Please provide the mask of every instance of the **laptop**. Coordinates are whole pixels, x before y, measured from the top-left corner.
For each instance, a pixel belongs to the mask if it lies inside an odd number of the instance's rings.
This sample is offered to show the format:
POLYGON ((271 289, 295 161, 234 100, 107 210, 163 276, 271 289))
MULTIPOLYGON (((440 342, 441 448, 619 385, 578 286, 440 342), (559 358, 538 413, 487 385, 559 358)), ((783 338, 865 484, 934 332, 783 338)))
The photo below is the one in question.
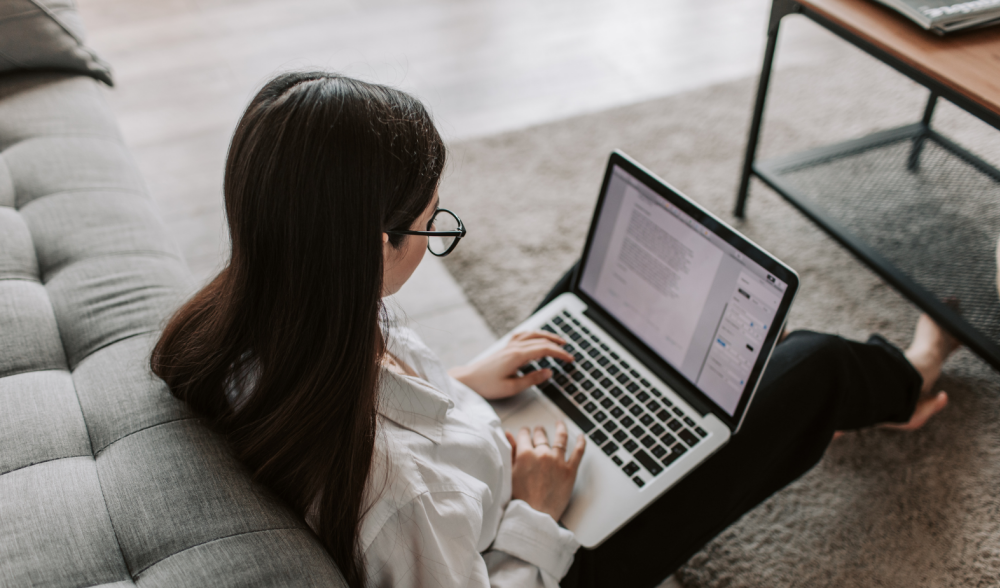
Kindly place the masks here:
POLYGON ((503 347, 514 332, 543 329, 563 337, 576 361, 568 364, 549 358, 523 366, 521 372, 552 368, 553 377, 541 385, 493 405, 507 430, 543 425, 552 434, 556 420, 563 420, 570 431, 569 448, 577 435, 586 435, 589 441, 569 505, 561 521, 584 547, 595 548, 730 440, 738 432, 785 321, 799 282, 796 272, 619 151, 611 154, 581 260, 569 292, 553 300, 484 352, 480 358, 503 347))

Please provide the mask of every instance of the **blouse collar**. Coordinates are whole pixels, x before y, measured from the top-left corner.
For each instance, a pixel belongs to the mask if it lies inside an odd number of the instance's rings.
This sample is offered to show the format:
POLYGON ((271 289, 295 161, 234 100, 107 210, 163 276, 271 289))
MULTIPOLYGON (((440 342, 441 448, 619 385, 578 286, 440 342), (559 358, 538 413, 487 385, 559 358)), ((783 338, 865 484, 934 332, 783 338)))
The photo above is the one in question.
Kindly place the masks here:
POLYGON ((407 429, 419 434, 436 444, 442 441, 445 418, 447 411, 454 407, 454 403, 431 384, 420 378, 398 374, 384 367, 381 371, 380 395, 378 411, 380 415, 407 429))

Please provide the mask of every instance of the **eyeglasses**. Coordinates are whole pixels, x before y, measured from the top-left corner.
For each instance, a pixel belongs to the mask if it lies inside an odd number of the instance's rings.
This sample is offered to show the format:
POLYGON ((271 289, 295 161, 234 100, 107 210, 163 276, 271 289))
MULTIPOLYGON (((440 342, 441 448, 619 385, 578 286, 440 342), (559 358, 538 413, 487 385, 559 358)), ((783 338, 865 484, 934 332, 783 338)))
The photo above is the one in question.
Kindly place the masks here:
POLYGON ((428 251, 435 256, 444 257, 453 251, 460 239, 466 235, 466 230, 460 218, 449 209, 437 208, 427 226, 427 231, 397 230, 385 231, 389 234, 406 235, 428 236, 428 251))

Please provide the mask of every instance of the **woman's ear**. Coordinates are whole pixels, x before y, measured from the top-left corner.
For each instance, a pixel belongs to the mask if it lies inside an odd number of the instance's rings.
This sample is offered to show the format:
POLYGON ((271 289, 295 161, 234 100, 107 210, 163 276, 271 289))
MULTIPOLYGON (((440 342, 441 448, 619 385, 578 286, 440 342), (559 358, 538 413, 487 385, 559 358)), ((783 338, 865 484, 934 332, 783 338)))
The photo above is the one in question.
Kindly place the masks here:
POLYGON ((389 237, 387 233, 383 232, 383 244, 387 244, 389 239, 389 237))

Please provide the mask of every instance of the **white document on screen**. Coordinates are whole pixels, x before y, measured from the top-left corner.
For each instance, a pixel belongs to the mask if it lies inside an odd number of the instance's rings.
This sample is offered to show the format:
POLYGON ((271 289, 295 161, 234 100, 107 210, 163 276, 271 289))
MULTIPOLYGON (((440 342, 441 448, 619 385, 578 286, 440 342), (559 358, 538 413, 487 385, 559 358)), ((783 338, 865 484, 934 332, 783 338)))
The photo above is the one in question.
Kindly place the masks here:
POLYGON ((630 185, 625 191, 624 200, 615 224, 599 279, 596 296, 610 313, 655 351, 675 366, 682 365, 723 255, 722 251, 698 231, 663 208, 645 198, 630 185))

